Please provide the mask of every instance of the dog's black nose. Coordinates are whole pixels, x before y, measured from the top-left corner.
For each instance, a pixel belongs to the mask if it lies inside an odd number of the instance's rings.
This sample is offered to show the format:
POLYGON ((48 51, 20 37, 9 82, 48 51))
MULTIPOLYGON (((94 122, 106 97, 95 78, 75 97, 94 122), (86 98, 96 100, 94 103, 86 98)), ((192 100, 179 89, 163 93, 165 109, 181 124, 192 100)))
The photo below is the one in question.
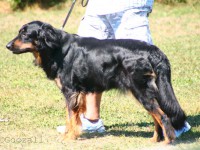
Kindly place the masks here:
POLYGON ((9 42, 6 46, 7 49, 11 49, 12 46, 12 42, 9 42))

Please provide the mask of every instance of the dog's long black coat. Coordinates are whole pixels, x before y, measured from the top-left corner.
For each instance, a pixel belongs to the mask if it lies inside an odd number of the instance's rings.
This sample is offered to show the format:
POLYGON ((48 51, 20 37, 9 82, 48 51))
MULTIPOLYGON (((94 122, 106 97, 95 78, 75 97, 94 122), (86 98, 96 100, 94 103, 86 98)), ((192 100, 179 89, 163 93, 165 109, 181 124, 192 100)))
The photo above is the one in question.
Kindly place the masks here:
MULTIPOLYGON (((186 117, 175 96, 171 83, 171 74, 169 61, 165 55, 157 47, 138 40, 122 39, 117 40, 113 39, 100 40, 93 38, 84 38, 77 35, 72 35, 60 30, 55 29, 51 25, 36 21, 25 25, 21 29, 17 38, 24 43, 28 42, 34 45, 41 58, 41 66, 47 75, 47 77, 51 79, 60 78, 62 86, 62 90, 67 100, 73 92, 101 92, 115 88, 124 91, 130 90, 139 101, 150 113, 157 107, 156 102, 164 113, 169 117, 173 127, 176 129, 183 127, 186 117)), ((31 51, 31 48, 20 49, 22 48, 13 48, 14 43, 12 40, 6 47, 14 52, 12 53, 22 53, 31 51)), ((72 106, 71 102, 67 102, 72 106)))

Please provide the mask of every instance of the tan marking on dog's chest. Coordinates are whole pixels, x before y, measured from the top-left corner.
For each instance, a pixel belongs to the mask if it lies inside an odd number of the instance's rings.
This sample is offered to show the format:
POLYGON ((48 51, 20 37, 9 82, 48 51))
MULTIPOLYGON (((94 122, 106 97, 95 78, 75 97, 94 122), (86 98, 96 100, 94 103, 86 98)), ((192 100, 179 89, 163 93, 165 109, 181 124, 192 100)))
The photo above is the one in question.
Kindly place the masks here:
POLYGON ((42 62, 41 56, 40 56, 39 52, 33 51, 33 54, 35 58, 35 64, 39 66, 41 66, 42 62))
POLYGON ((59 77, 55 78, 54 80, 59 89, 62 89, 62 85, 59 77))

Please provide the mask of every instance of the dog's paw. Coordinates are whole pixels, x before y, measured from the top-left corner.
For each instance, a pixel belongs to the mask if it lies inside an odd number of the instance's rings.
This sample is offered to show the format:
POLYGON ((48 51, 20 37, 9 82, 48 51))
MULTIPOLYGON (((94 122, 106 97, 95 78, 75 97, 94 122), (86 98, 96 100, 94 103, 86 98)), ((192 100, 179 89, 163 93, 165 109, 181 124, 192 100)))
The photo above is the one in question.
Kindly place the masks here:
POLYGON ((58 142, 65 142, 73 140, 76 140, 77 138, 77 136, 73 134, 67 133, 63 134, 61 134, 57 139, 58 142))
POLYGON ((152 136, 154 137, 150 138, 150 141, 154 143, 162 141, 161 140, 161 138, 157 136, 152 136))
POLYGON ((65 135, 63 134, 61 134, 57 137, 56 141, 59 142, 63 142, 65 139, 65 135))
POLYGON ((171 139, 165 139, 165 140, 161 142, 161 143, 165 145, 172 144, 174 143, 174 139, 169 140, 171 139))

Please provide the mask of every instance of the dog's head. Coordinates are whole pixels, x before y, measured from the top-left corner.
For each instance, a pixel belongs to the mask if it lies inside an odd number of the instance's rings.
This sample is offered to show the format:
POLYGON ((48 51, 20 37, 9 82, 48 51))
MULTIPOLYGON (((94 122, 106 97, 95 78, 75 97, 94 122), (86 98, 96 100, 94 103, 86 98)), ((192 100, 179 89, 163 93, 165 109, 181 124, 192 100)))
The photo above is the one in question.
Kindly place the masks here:
POLYGON ((23 25, 19 31, 18 35, 11 41, 6 45, 7 48, 15 54, 20 54, 30 52, 32 52, 35 57, 35 61, 34 61, 36 65, 41 65, 41 53, 53 53, 52 50, 59 46, 59 38, 57 32, 51 25, 38 21, 34 21, 27 24, 23 25))

